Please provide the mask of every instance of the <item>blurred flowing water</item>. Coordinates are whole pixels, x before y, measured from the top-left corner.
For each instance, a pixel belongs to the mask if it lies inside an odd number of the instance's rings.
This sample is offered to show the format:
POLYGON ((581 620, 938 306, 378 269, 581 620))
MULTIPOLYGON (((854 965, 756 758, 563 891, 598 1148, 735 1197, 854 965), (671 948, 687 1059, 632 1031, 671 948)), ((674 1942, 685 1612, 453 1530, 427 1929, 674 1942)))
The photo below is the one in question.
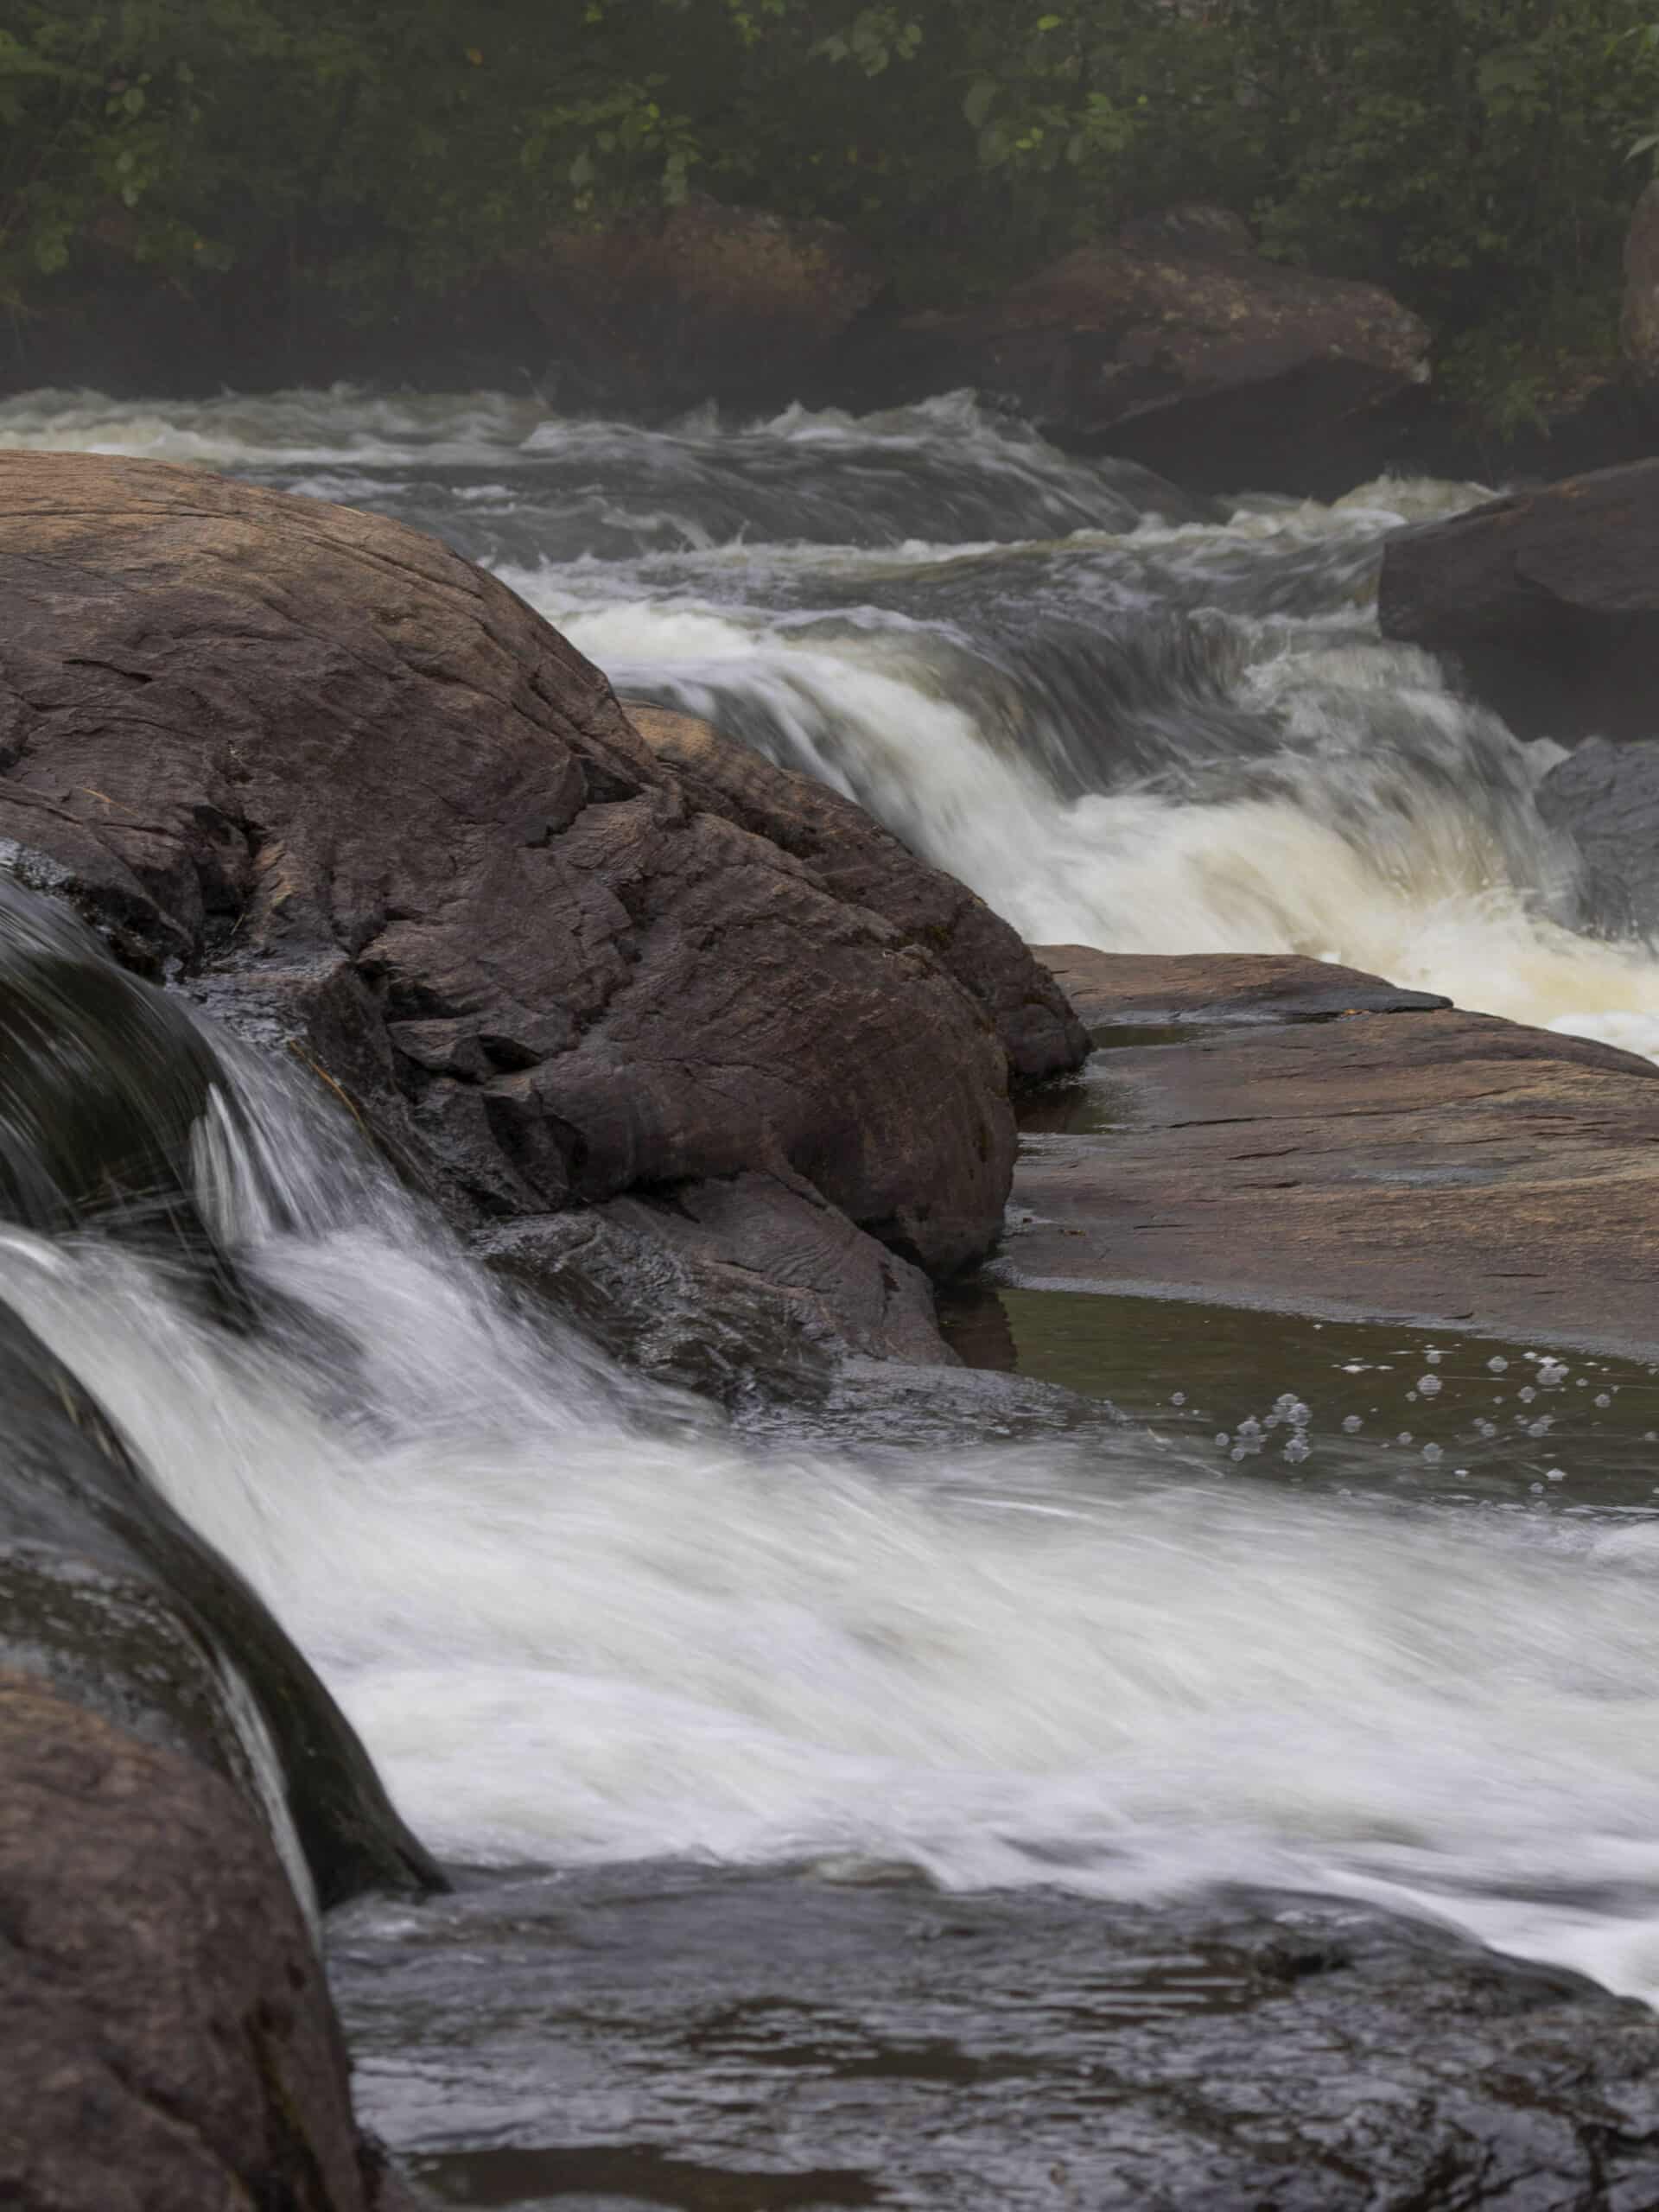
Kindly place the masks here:
MULTIPOLYGON (((752 1441, 711 1413, 614 1371, 575 1338, 518 1308, 315 1114, 250 1067, 241 1116, 199 1148, 203 1204, 284 1319, 251 1338, 216 1332, 144 1262, 92 1240, 0 1239, 0 1291, 103 1400, 171 1499, 245 1570, 328 1677, 418 1831, 473 1865, 661 1859, 903 1860, 952 1888, 1045 1884, 1118 1899, 1241 1881, 1385 1899, 1659 1999, 1659 1378, 1640 1364, 1214 1315, 1093 1302, 1077 1321, 1017 1303, 952 1319, 969 1355, 1113 1395, 1122 1424, 1069 1440, 891 1440, 859 1456, 799 1433, 752 1441)), ((0 448, 70 446, 200 463, 404 518, 491 564, 634 696, 677 704, 863 801, 916 849, 969 882, 1028 938, 1136 950, 1279 950, 1333 957, 1486 1008, 1659 1052, 1659 959, 1577 931, 1575 861, 1540 822, 1533 791, 1555 753, 1454 696, 1429 658, 1380 640, 1373 600, 1382 539, 1402 520, 1458 511, 1478 486, 1381 482, 1326 508, 1262 497, 1211 511, 1128 466, 1071 460, 956 397, 866 422, 798 413, 743 430, 697 419, 670 433, 552 419, 529 399, 375 400, 342 391, 143 408, 55 393, 0 404, 0 448)))

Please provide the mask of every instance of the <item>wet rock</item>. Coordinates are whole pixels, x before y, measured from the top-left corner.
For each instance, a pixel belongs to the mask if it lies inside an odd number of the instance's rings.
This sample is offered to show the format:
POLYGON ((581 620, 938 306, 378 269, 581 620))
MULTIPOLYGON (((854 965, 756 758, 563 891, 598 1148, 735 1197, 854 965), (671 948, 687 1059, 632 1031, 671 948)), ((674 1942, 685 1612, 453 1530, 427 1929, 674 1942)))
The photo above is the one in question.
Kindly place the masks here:
POLYGON ((97 1403, 12 1313, 0 1306, 0 1401, 7 1413, 0 1453, 0 1665, 36 1676, 147 1742, 189 1757, 237 1786, 264 1815, 302 1890, 309 1880, 325 1907, 369 1890, 417 1891, 442 1885, 439 1871, 393 1811, 363 1747, 323 1685, 251 1589, 146 1483, 97 1403))
POLYGON ((1402 530, 1387 540, 1379 593, 1383 633, 1452 655, 1471 690, 1522 735, 1548 735, 1567 742, 1588 735, 1643 739, 1659 731, 1659 460, 1646 460, 1503 498, 1449 519, 1402 530))
POLYGON ((511 263, 526 306, 543 333, 548 359, 542 386, 559 406, 593 405, 607 412, 675 413, 710 401, 730 405, 788 404, 811 365, 875 297, 885 282, 880 264, 845 229, 832 222, 729 207, 696 194, 677 208, 608 228, 556 233, 511 263))
POLYGON ((1289 955, 1138 955, 1108 953, 1089 946, 1052 945, 1032 948, 1064 991, 1080 1020, 1091 1030, 1121 1026, 1323 1020, 1352 1013, 1424 1012, 1446 1007, 1451 1001, 1433 995, 1400 989, 1382 980, 1337 964, 1289 955))
POLYGON ((837 1364, 854 1357, 949 1363, 952 1357, 936 1329, 931 1287, 920 1272, 858 1230, 804 1185, 791 1188, 772 1177, 745 1174, 502 1225, 481 1233, 475 1248, 491 1262, 527 1282, 588 1336, 631 1366, 710 1396, 734 1409, 767 1400, 798 1406, 823 1399, 837 1364))
POLYGON ((1356 1906, 1288 1897, 1210 1898, 1138 1908, 1033 1888, 990 1896, 941 1896, 901 1869, 845 1859, 810 1874, 741 1874, 683 1866, 588 1869, 478 1891, 441 1905, 446 1937, 347 1923, 335 1930, 333 1974, 374 2122, 448 2198, 509 2202, 586 2196, 746 2208, 884 2205, 928 2212, 994 2204, 1002 2212, 1457 2212, 1479 2203, 1543 2212, 1620 2212, 1659 2200, 1659 2024, 1647 2011, 1563 1974, 1506 1962, 1440 1930, 1356 1906), (487 2150, 454 2149, 460 2118, 487 2150), (464 2014, 470 2031, 460 2046, 442 2024, 464 2014))
POLYGON ((997 1028, 1014 1082, 1039 1080, 1077 1067, 1087 1052, 1087 1038, 1063 995, 1009 926, 954 878, 917 860, 895 837, 853 802, 807 777, 782 768, 723 737, 708 722, 675 709, 628 702, 629 717, 658 758, 673 767, 691 801, 777 844, 809 867, 836 897, 876 913, 944 966, 981 1005, 997 1028))
POLYGON ((422 1170, 455 1218, 472 1224, 753 1172, 804 1184, 880 1241, 931 1271, 950 1272, 982 1252, 995 1236, 1014 1150, 1006 1052, 982 1007, 934 954, 775 842, 701 804, 631 727, 601 676, 506 588, 423 537, 386 521, 168 467, 69 455, 0 456, 0 830, 136 957, 175 973, 264 1040, 291 1046, 422 1170))
POLYGON ((1585 741, 1544 777, 1536 791, 1539 811, 1548 823, 1570 833, 1584 861, 1580 892, 1582 925, 1614 938, 1659 934, 1659 741, 1637 740, 1623 743, 1596 738, 1585 741))
POLYGON ((870 401, 889 404, 965 385, 1027 416, 1049 434, 1128 456, 1180 482, 1236 488, 1306 467, 1321 440, 1347 436, 1353 421, 1427 377, 1427 330, 1385 291, 1281 266, 1257 255, 1233 217, 1188 208, 1134 227, 1121 244, 1082 247, 981 308, 913 316, 850 340, 845 373, 870 401))
POLYGON ((1099 1055, 1113 1097, 1112 1128, 1032 1137, 1023 1149, 997 1274, 1026 1287, 1145 1291, 1319 1313, 1408 1319, 1651 1352, 1659 1343, 1649 1289, 1659 1285, 1659 1066, 1611 1046, 1456 1011, 1372 1013, 1276 1026, 1238 1023, 1182 1041, 1130 1042, 1099 1055))
POLYGON ((0 1673, 0 1990, 10 2032, 0 2084, 0 2200, 30 2212, 226 2212, 256 2203, 272 2212, 370 2212, 380 2197, 354 2133, 344 2046, 310 1934, 269 1840, 235 1790, 193 1760, 137 1739, 28 1678, 0 1673))

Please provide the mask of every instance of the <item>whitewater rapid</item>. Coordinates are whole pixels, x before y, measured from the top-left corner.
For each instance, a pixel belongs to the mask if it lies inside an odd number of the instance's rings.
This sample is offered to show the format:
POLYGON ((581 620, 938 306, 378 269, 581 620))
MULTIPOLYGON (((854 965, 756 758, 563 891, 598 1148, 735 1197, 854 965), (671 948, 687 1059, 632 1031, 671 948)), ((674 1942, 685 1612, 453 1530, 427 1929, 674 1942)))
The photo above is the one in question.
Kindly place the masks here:
MULTIPOLYGON (((1458 1510, 1375 1491, 1336 1497, 1238 1476, 1224 1455, 1131 1423, 1085 1442, 852 1456, 745 1441, 709 1410, 614 1372, 579 1342, 527 1317, 310 1109, 249 1070, 248 1119, 268 1132, 257 1174, 238 1166, 226 1135, 202 1154, 206 1202, 287 1323, 251 1339, 218 1331, 141 1260, 88 1241, 0 1238, 0 1293, 103 1402, 170 1501, 243 1570, 326 1675, 423 1839, 458 1861, 500 1865, 662 1857, 912 1864, 950 1888, 1055 1885, 1113 1899, 1251 1883, 1390 1900, 1659 2001, 1659 1517, 1458 1510), (251 1194, 276 1180, 288 1227, 251 1194)), ((1323 1432, 1317 1376, 1281 1377, 1307 1390, 1315 1451, 1323 1432)))
POLYGON ((0 404, 0 450, 66 447, 206 465, 413 520, 492 565, 633 696, 683 707, 860 800, 918 851, 970 885, 1029 938, 1135 951, 1274 950, 1335 959, 1472 1007, 1659 1052, 1659 964, 1648 946, 1605 944, 1577 929, 1577 856, 1541 821, 1532 795, 1559 748, 1517 742, 1496 719, 1453 695, 1432 658, 1379 638, 1374 591, 1382 538, 1401 524, 1456 512, 1485 495, 1477 485, 1384 480, 1328 505, 1255 497, 1204 507, 1128 464, 1072 460, 958 396, 867 420, 801 411, 734 430, 705 416, 669 431, 558 419, 530 397, 373 398, 345 389, 196 404, 119 404, 87 394, 41 394, 0 404))
MULTIPOLYGON (((290 1319, 255 1340, 215 1332, 131 1255, 11 1233, 0 1241, 0 1292, 103 1401, 174 1503, 245 1571, 327 1675, 417 1831, 454 1859, 487 1863, 658 1856, 905 1859, 954 1886, 1058 1882, 1096 1896, 1142 1897, 1225 1879, 1388 1897, 1659 2000, 1659 1518, 1566 1510, 1553 1495, 1500 1512, 1358 1482, 1342 1496, 1135 1422, 1084 1443, 849 1455, 745 1441, 713 1414, 616 1374, 579 1343, 531 1321, 324 1123, 247 1075, 285 1215, 263 1210, 228 1122, 201 1145, 204 1203, 290 1319)), ((1379 639, 1373 586, 1386 531, 1478 499, 1474 486, 1381 483, 1328 507, 1257 498, 1203 511, 1135 469, 1068 459, 957 398, 865 423, 799 413, 734 432, 706 419, 667 432, 556 421, 531 398, 372 399, 345 391, 149 407, 51 393, 0 404, 0 448, 68 446, 204 464, 402 516, 487 561, 634 696, 681 705, 863 801, 917 849, 969 882, 1029 938, 1142 951, 1299 950, 1659 1054, 1659 959, 1575 930, 1576 861, 1539 818, 1535 787, 1556 754, 1453 696, 1431 659, 1379 639)), ((1320 1438, 1317 1376, 1261 1378, 1307 1394, 1320 1438)))

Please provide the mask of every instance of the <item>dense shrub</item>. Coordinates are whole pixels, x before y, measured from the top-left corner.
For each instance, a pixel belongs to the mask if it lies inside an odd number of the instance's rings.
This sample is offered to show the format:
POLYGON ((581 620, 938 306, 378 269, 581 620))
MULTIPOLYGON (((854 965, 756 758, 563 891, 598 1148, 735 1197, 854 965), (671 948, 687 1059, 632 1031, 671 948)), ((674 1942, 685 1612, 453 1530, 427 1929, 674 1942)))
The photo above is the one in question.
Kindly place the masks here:
POLYGON ((885 254, 902 296, 917 304, 972 296, 1056 251, 1171 199, 1214 198, 1251 217, 1273 252, 1389 283, 1433 321, 1446 372, 1491 415, 1522 412, 1614 350, 1621 231, 1646 169, 1630 157, 1659 108, 1659 47, 1640 0, 411 0, 394 10, 331 0, 8 0, 0 35, 0 302, 21 317, 133 267, 197 294, 238 270, 267 287, 327 286, 370 321, 395 291, 440 287, 549 228, 705 188, 724 198, 843 219, 885 254))

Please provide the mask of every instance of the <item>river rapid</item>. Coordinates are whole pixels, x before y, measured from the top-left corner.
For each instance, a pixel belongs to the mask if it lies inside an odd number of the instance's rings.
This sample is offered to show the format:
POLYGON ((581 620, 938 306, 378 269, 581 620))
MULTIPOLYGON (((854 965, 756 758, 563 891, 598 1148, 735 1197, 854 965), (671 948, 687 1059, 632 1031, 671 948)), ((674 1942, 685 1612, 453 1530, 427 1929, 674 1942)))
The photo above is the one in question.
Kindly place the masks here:
MULTIPOLYGON (((245 1084, 292 1214, 279 1225, 226 1147, 206 1147, 200 1172, 251 1264, 312 1325, 252 1345, 213 1336, 153 1274, 94 1244, 0 1240, 0 1290, 105 1402, 172 1500, 245 1572, 329 1680, 416 1829, 449 1859, 483 1866, 657 1859, 903 1861, 951 1889, 1058 1884, 1089 1897, 1154 1897, 1236 1881, 1392 1901, 1659 2002, 1659 1383, 1649 1370, 1395 1335, 1279 1348, 1226 1389, 1119 1390, 1125 1425, 1083 1438, 837 1451, 806 1434, 759 1443, 528 1318, 301 1104, 250 1069, 245 1084), (1635 1405, 1616 1452, 1586 1417, 1574 1458, 1550 1434, 1550 1405, 1612 1404, 1635 1405), (1359 1373, 1377 1375, 1376 1443, 1343 1429, 1359 1373), (1398 1448, 1436 1399, 1446 1425, 1431 1459, 1398 1448), (1217 1449, 1255 1416, 1298 1448, 1217 1449)), ((1375 575, 1389 531, 1477 501, 1473 485, 1377 482, 1327 507, 1253 495, 1211 507, 1127 465, 1071 459, 958 397, 869 421, 798 412, 740 430, 697 419, 668 432, 560 420, 528 398, 375 399, 339 391, 143 406, 56 393, 0 403, 0 448, 63 447, 197 463, 413 522, 493 567, 634 696, 679 705, 861 800, 916 849, 968 882, 1029 938, 1138 951, 1284 950, 1331 957, 1492 1011, 1659 1053, 1659 957, 1579 932, 1575 860, 1539 819, 1534 788, 1559 753, 1453 696, 1430 658, 1380 639, 1375 575)))

